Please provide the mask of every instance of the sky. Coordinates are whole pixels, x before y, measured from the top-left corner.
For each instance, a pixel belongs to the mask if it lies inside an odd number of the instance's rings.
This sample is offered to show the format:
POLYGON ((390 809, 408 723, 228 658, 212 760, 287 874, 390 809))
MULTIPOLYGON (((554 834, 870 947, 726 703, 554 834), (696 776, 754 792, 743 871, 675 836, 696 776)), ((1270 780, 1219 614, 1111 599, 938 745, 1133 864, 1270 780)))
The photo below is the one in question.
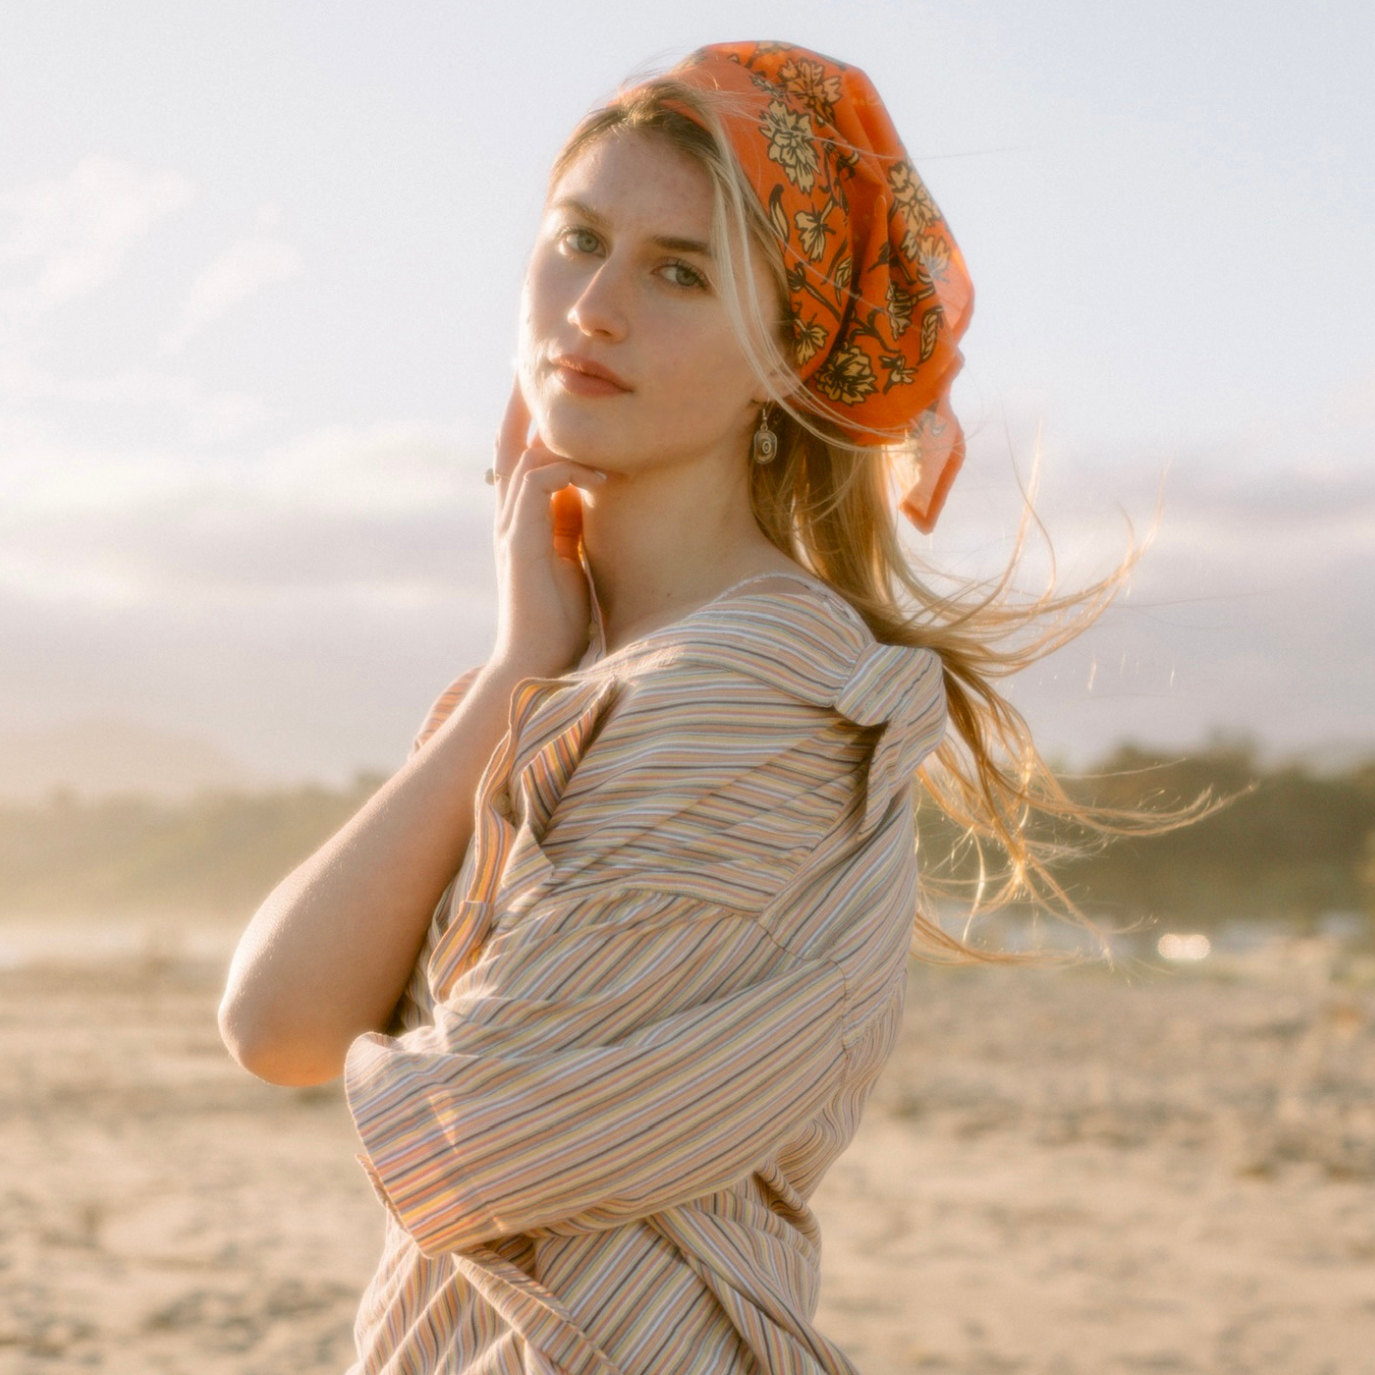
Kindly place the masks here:
MULTIPOLYGON (((1256 738, 1277 754, 1375 749, 1375 101, 1375 11, 1360 0, 1136 5, 1002 0, 524 4, 238 0, 232 4, 7 0, 0 25, 0 731, 25 733, 84 722, 199 736, 264 780, 326 779, 397 765, 432 697, 487 652, 495 624, 489 490, 480 479, 510 384, 519 285, 551 159, 579 117, 631 75, 663 68, 704 42, 782 37, 866 69, 967 258, 977 298, 953 399, 970 453, 935 534, 912 547, 944 574, 984 577, 1010 555, 1023 484, 1038 471, 1037 504, 1065 587, 1099 578, 1153 526, 1129 594, 1083 637, 1009 684, 1047 752, 1067 762, 1091 760, 1119 739, 1184 750, 1216 736, 1256 738)), ((1033 546, 1024 577, 1035 592, 1050 560, 1033 546)))

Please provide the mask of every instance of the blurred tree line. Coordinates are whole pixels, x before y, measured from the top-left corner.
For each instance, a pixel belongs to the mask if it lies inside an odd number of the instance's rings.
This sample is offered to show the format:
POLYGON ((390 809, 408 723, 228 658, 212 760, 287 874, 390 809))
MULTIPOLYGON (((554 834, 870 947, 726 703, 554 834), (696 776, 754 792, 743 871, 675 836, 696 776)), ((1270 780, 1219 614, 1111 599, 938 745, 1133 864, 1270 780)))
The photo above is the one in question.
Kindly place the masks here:
MULTIPOLYGON (((1152 836, 1121 836, 1066 861, 1054 871, 1070 897, 1088 914, 1117 921, 1152 917, 1206 931, 1232 920, 1280 921, 1307 932, 1327 913, 1364 914, 1375 938, 1375 759, 1361 760, 1342 772, 1316 772, 1300 763, 1265 769, 1251 743, 1221 743, 1193 755, 1175 758, 1125 745, 1086 775, 1062 778, 1067 792, 1079 799, 1114 808, 1167 812, 1205 796, 1222 805, 1193 823, 1152 836)), ((929 857, 956 855, 945 871, 955 879, 972 880, 977 873, 977 857, 929 805, 920 812, 922 845, 929 857)))
MULTIPOLYGON (((1064 865, 1061 880, 1085 910, 1116 920, 1152 916, 1204 930, 1230 919, 1279 919, 1309 928, 1324 912, 1365 911, 1375 918, 1375 759, 1338 773, 1317 773, 1299 765, 1266 770, 1248 745, 1221 745, 1186 758, 1170 759, 1125 746, 1093 772, 1070 783, 1076 793, 1111 806, 1170 806, 1210 791, 1231 803, 1192 826, 1154 837, 1124 839, 1064 865)), ((345 822, 382 782, 381 777, 362 775, 346 788, 305 787, 262 794, 209 794, 178 804, 133 798, 82 801, 61 793, 38 805, 0 805, 0 914, 36 916, 46 913, 166 912, 247 917, 281 877, 345 822)), ((934 860, 957 838, 923 809, 922 851, 934 860)))
POLYGON ((1128 748, 1118 751, 1088 790, 1095 800, 1126 806, 1141 796, 1141 783, 1165 806, 1185 802, 1207 790, 1230 804, 1195 824, 1162 835, 1118 842, 1085 862, 1085 872, 1079 879, 1085 903, 1101 907, 1108 902, 1132 916, 1149 912, 1188 915, 1200 926, 1230 917, 1282 918, 1309 928, 1323 913, 1362 911, 1375 921, 1375 878, 1369 871, 1375 843, 1375 760, 1365 760, 1340 773, 1317 774, 1297 764, 1266 771, 1258 768, 1252 746, 1234 746, 1171 762, 1128 748))
POLYGON ((277 882, 356 812, 384 779, 360 774, 349 787, 335 790, 317 786, 254 794, 208 792, 179 804, 132 796, 85 801, 59 791, 41 805, 0 805, 0 914, 13 915, 184 912, 190 916, 242 914, 246 919, 277 882))

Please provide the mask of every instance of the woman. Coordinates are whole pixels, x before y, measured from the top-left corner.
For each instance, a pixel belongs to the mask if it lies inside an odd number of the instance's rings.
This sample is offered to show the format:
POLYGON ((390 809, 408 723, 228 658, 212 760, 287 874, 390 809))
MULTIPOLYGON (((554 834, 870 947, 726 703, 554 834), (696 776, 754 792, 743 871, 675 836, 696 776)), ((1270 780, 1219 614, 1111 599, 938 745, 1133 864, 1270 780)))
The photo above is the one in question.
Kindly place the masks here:
POLYGON ((929 530, 964 454, 947 398, 973 296, 960 253, 862 72, 786 44, 712 46, 588 116, 557 161, 523 296, 519 374, 495 455, 500 626, 493 656, 441 697, 409 761, 346 827, 272 893, 241 941, 220 1015, 226 1042, 246 1067, 275 1083, 312 1084, 343 1073, 368 1172, 389 1215, 384 1257, 357 1319, 358 1372, 841 1372, 853 1367, 814 1327, 819 1236, 806 1199, 846 1143, 898 1030, 910 937, 953 955, 979 955, 918 915, 913 780, 918 771, 951 812, 1009 849, 1020 882, 1040 872, 1014 812, 1028 801, 1073 816, 988 677, 1019 662, 1003 641, 1017 619, 994 598, 970 605, 930 594, 904 561, 892 508, 929 530))

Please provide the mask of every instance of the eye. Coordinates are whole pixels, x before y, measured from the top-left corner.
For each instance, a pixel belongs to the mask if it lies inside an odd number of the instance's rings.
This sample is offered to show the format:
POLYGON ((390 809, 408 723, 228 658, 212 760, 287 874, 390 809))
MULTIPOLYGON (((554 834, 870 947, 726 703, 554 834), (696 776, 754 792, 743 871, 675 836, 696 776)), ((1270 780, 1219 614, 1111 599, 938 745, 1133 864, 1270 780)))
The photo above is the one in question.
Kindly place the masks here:
POLYGON ((706 289, 708 285, 706 278, 697 270, 682 260, 672 260, 664 265, 662 271, 672 285, 686 289, 706 289))
POLYGON ((571 227, 561 231, 558 236, 558 241, 561 246, 576 254, 595 254, 601 246, 598 236, 593 232, 585 228, 571 227))

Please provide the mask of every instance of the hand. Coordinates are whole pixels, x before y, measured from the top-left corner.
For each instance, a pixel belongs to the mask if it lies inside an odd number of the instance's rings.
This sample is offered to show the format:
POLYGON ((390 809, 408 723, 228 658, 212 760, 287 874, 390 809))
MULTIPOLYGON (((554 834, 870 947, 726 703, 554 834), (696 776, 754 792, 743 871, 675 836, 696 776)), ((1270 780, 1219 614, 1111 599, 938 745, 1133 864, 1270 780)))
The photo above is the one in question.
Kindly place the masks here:
POLYGON ((589 588, 578 556, 583 523, 581 491, 594 491, 606 481, 604 473, 552 453, 538 436, 528 440, 531 418, 517 381, 513 387, 497 442, 495 465, 497 503, 495 533, 499 604, 497 644, 490 667, 523 676, 554 677, 574 665, 587 645, 590 613, 589 588))

